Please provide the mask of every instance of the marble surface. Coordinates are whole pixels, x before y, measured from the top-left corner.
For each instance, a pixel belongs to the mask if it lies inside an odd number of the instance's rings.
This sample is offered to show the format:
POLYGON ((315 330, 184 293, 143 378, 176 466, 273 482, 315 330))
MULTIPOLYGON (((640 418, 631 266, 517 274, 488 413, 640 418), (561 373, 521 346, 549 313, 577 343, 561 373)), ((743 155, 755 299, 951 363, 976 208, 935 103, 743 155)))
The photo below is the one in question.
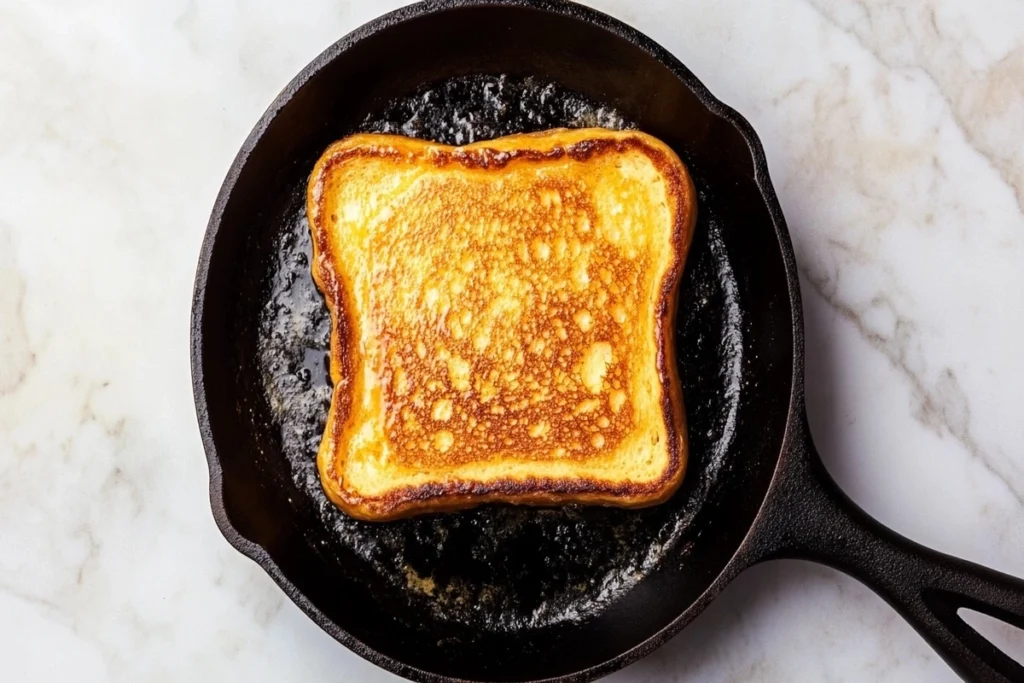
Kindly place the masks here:
MULTIPOLYGON (((259 115, 293 74, 340 35, 400 3, 362 0, 259 1, 0 0, 0 678, 7 681, 396 680, 337 645, 294 607, 260 569, 228 546, 213 525, 207 498, 207 471, 195 422, 187 361, 191 283, 208 212, 231 159, 259 115)), ((1024 576, 1024 104, 1024 5, 1018 2, 769 0, 765 1, 595 0, 594 5, 644 30, 681 58, 718 96, 745 114, 760 133, 795 244, 804 286, 810 421, 829 468, 855 500, 892 527, 928 545, 1024 576)), ((789 562, 760 566, 742 575, 694 624, 659 652, 610 678, 620 683, 652 681, 953 681, 951 672, 895 613, 861 585, 826 568, 789 562)), ((1005 627, 996 634, 1024 660, 1024 635, 1005 627)))

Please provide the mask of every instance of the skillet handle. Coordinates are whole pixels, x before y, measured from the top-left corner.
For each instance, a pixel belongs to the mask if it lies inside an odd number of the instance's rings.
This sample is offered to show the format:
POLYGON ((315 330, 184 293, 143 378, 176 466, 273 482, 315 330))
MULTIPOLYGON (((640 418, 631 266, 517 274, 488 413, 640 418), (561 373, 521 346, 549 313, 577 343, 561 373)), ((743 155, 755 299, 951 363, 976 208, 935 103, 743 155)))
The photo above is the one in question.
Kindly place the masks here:
POLYGON ((1024 580, 926 548, 900 535, 870 517, 839 489, 814 449, 804 417, 802 435, 796 435, 787 451, 748 543, 754 561, 789 558, 809 560, 835 568, 866 584, 900 613, 964 680, 980 683, 1019 683, 1024 681, 1024 666, 1010 658, 957 615, 959 608, 973 609, 1024 630, 1024 580))

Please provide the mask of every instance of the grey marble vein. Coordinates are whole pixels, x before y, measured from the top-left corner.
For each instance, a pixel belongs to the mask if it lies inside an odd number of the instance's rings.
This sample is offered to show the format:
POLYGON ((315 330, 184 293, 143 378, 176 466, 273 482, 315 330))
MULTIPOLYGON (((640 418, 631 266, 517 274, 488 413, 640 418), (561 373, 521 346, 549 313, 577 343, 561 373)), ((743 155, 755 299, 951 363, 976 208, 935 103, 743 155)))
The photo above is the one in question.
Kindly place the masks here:
POLYGON ((993 167, 1015 196, 1019 210, 1024 216, 1024 165, 1021 161, 1021 142, 1024 138, 1024 71, 1024 42, 1018 41, 1001 56, 982 67, 971 66, 963 54, 960 41, 942 31, 937 14, 939 5, 950 5, 934 0, 910 4, 881 0, 860 0, 855 3, 842 3, 829 0, 808 0, 809 5, 816 8, 824 19, 853 39, 888 69, 913 70, 924 75, 941 95, 959 129, 975 150, 993 167))
POLYGON ((801 273, 805 281, 810 284, 815 294, 819 296, 844 319, 851 323, 868 343, 885 357, 911 387, 916 404, 914 415, 919 422, 940 435, 947 433, 958 442, 971 457, 1003 485, 1020 506, 1024 509, 1024 494, 1016 483, 1024 478, 1024 471, 1012 462, 996 458, 981 447, 972 430, 969 400, 959 383, 955 371, 948 367, 942 368, 938 380, 929 386, 920 373, 911 367, 907 357, 908 328, 912 325, 894 309, 892 302, 880 295, 871 301, 871 305, 888 307, 895 316, 895 334, 888 338, 865 324, 862 312, 839 299, 832 284, 823 276, 802 268, 801 273))

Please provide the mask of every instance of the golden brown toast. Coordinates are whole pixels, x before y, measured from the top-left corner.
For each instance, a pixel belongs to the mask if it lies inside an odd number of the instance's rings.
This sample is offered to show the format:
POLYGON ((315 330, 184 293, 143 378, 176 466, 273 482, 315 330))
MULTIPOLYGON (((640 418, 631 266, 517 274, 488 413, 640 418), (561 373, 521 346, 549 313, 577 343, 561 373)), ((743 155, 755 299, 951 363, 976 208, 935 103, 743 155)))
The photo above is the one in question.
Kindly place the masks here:
POLYGON ((314 243, 313 277, 326 298, 332 320, 330 371, 335 386, 317 462, 323 486, 331 500, 354 518, 385 520, 422 512, 451 510, 493 501, 533 504, 588 503, 638 507, 665 501, 680 484, 688 460, 682 400, 673 354, 672 329, 675 294, 696 218, 695 191, 685 167, 666 144, 638 131, 555 130, 452 147, 392 135, 358 134, 331 145, 315 165, 308 187, 307 208, 314 243))

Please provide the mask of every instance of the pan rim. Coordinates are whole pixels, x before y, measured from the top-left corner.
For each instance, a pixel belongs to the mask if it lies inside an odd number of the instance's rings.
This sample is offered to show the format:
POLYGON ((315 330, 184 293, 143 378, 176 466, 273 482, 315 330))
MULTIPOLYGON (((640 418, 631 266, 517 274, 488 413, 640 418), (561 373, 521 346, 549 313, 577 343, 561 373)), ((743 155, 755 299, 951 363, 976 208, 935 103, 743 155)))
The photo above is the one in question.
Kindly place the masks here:
MULTIPOLYGON (((311 620, 335 639, 366 660, 393 673, 424 683, 465 683, 469 681, 426 671, 392 658, 364 643, 323 614, 288 578, 266 548, 243 535, 229 520, 224 497, 224 477, 210 420, 203 369, 204 342, 203 335, 204 305, 213 251, 228 202, 250 155, 275 119, 314 75, 359 43, 406 21, 457 8, 486 7, 520 7, 540 10, 582 21, 622 38, 664 65, 691 91, 706 110, 736 128, 747 144, 753 167, 753 177, 774 228, 782 257, 790 302, 793 342, 791 383, 785 428, 774 470, 761 504, 770 497, 803 407, 803 321, 795 257, 788 229, 770 177, 763 145, 747 119, 714 96, 681 61, 645 34, 600 10, 563 0, 424 0, 377 17, 351 31, 321 52, 280 91, 246 138, 230 166, 215 201, 200 250, 193 292, 190 332, 190 357, 193 391, 200 434, 209 470, 209 498, 216 525, 230 545, 260 566, 311 620)), ((730 559, 704 592, 673 620, 639 644, 595 666, 569 674, 536 680, 532 683, 582 683, 609 674, 639 660, 669 640, 694 619, 748 563, 744 550, 750 545, 760 509, 730 559)))

